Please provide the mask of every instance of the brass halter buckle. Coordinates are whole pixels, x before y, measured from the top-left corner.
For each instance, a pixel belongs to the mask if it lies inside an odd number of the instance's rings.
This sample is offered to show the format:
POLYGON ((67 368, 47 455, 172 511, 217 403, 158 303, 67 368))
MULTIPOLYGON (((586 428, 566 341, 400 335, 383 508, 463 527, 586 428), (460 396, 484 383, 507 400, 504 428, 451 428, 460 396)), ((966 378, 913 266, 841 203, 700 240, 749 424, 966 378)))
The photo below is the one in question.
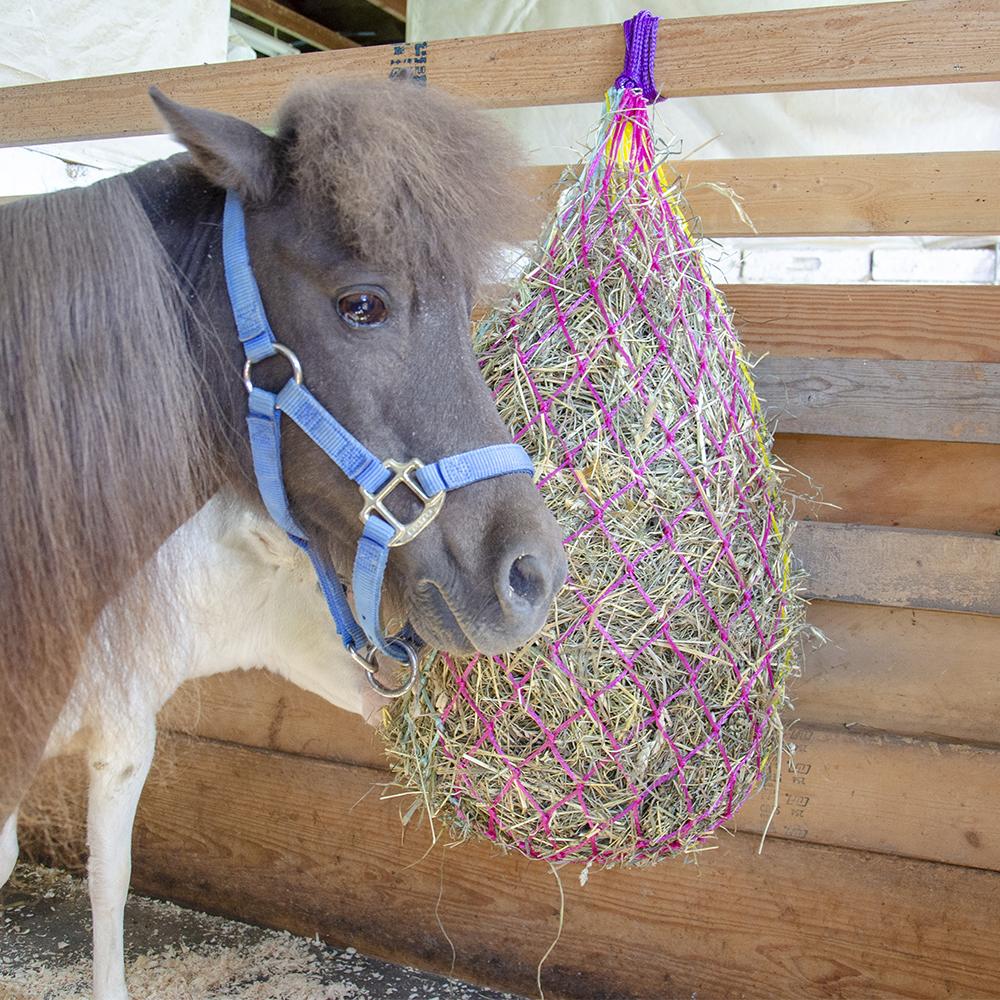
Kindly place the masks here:
POLYGON ((445 491, 430 496, 424 491, 413 473, 425 464, 414 458, 408 462, 386 461, 384 466, 394 474, 374 496, 361 486, 364 503, 360 516, 361 523, 365 523, 374 511, 396 531, 388 545, 393 548, 411 541, 438 516, 445 499, 445 491), (402 484, 422 503, 423 509, 413 520, 405 524, 397 519, 389 510, 385 502, 389 495, 402 484))

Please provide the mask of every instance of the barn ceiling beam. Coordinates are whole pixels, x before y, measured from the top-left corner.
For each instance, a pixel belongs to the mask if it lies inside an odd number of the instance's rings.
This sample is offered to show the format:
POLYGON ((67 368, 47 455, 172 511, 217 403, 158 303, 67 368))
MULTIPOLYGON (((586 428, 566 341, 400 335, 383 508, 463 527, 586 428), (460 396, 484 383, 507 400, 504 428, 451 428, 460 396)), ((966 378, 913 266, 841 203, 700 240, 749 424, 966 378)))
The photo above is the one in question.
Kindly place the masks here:
POLYGON ((341 34, 302 15, 275 0, 233 0, 232 7, 290 35, 300 39, 317 48, 325 50, 333 50, 357 47, 357 43, 341 34))
POLYGON ((404 23, 406 22, 407 10, 407 0, 367 0, 371 5, 378 8, 394 17, 404 23))

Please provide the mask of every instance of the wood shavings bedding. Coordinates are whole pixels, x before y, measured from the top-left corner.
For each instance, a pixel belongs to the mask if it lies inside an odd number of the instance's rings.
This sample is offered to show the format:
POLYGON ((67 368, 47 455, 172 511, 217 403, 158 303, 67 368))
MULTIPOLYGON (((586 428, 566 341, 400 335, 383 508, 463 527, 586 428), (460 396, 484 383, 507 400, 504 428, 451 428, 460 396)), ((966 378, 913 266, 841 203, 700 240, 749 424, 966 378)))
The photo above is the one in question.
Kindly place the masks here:
MULTIPOLYGON (((189 910, 170 903, 131 896, 126 913, 126 955, 130 1000, 517 1000, 486 990, 369 958, 350 948, 341 950, 295 936, 189 910)), ((0 895, 0 1000, 91 1000, 90 923, 86 883, 56 870, 21 866, 0 895)))

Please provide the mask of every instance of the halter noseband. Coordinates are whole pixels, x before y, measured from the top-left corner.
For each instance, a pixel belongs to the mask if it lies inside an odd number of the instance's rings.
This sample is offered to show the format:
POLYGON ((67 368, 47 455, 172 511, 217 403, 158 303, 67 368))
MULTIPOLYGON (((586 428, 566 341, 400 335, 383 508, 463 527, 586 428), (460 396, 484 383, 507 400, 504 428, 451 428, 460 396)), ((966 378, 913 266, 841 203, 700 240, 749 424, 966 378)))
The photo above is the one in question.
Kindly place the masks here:
POLYGON ((364 669, 369 683, 387 698, 404 694, 415 681, 418 661, 415 637, 409 627, 387 640, 380 627, 381 586, 390 548, 410 542, 437 517, 448 491, 483 480, 512 473, 533 474, 533 464, 524 449, 512 443, 483 447, 426 464, 419 460, 382 462, 362 445, 305 389, 301 365, 293 352, 277 341, 268 321, 250 263, 242 205, 234 192, 228 191, 223 216, 223 259, 227 287, 240 342, 246 355, 243 377, 248 393, 248 426, 254 469, 261 498, 272 518, 309 556, 336 627, 349 653, 364 669), (352 613, 344 588, 313 548, 291 514, 283 479, 279 420, 283 412, 298 425, 361 490, 363 502, 360 517, 364 526, 354 561, 352 581, 357 617, 352 613), (253 385, 252 366, 257 362, 281 354, 291 365, 292 376, 277 394, 253 385), (389 494, 402 485, 421 502, 422 510, 410 523, 399 522, 385 505, 389 494), (381 652, 408 666, 410 675, 401 687, 388 688, 377 679, 376 653, 381 652))

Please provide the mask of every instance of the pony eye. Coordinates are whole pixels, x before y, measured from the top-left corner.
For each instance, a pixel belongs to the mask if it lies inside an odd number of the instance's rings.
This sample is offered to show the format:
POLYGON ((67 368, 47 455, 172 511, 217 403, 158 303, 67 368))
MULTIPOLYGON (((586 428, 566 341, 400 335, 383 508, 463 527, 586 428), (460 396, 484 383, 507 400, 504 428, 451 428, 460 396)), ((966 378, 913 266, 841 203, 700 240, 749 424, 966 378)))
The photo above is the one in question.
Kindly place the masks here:
POLYGON ((367 291, 356 291, 342 295, 337 302, 337 309, 340 316, 348 325, 356 327, 371 327, 380 325, 387 319, 389 310, 382 298, 373 292, 367 291))

